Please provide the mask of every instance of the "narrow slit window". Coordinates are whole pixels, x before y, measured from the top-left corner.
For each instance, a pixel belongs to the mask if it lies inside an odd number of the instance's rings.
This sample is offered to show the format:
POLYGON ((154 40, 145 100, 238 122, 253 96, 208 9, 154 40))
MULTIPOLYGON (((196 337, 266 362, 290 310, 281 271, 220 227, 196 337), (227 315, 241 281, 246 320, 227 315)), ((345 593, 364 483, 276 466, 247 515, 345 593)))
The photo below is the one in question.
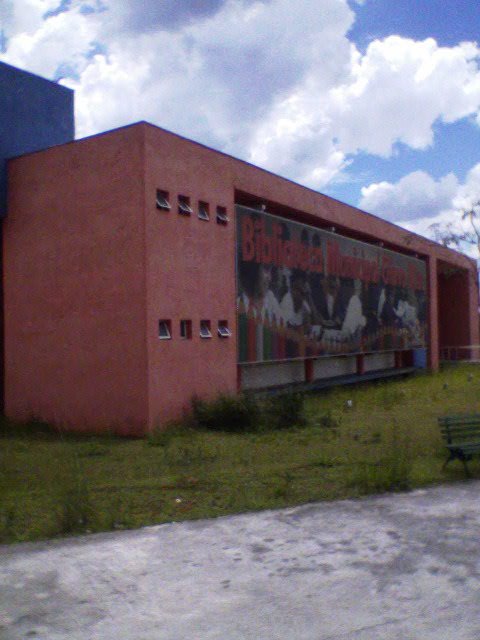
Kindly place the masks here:
POLYGON ((226 225, 229 221, 229 220, 226 207, 218 206, 217 207, 217 213, 216 215, 217 223, 220 224, 226 225))
POLYGON ((156 197, 156 205, 158 209, 166 210, 170 210, 171 206, 169 200, 169 195, 167 191, 159 190, 157 190, 156 197))
POLYGON ((187 196, 179 195, 178 198, 178 213, 182 215, 188 215, 186 216, 192 215, 193 211, 190 205, 190 200, 187 196))
POLYGON ((165 320, 159 320, 159 338, 163 340, 166 340, 171 339, 172 335, 171 328, 171 320, 167 320, 163 319, 165 320))
POLYGON ((201 320, 200 323, 200 337, 203 338, 210 338, 212 337, 211 328, 211 324, 209 320, 201 320))
POLYGON ((228 326, 228 321, 224 320, 220 320, 218 323, 218 336, 223 338, 227 338, 231 336, 231 332, 228 326))
POLYGON ((192 324, 191 320, 180 320, 180 337, 183 339, 187 340, 192 338, 192 324))
POLYGON ((209 204, 205 202, 201 201, 200 200, 198 207, 198 218, 201 220, 207 221, 210 219, 209 212, 209 204))

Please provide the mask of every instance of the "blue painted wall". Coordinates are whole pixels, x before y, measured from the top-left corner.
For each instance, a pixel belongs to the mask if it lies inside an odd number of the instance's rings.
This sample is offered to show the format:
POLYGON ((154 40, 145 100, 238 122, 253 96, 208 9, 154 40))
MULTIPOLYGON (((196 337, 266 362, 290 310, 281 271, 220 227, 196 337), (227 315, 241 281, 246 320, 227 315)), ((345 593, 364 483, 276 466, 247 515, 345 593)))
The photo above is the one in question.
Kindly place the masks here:
POLYGON ((6 195, 7 179, 6 160, 10 158, 74 140, 74 124, 73 91, 55 83, 0 62, 0 217, 6 216, 6 195))

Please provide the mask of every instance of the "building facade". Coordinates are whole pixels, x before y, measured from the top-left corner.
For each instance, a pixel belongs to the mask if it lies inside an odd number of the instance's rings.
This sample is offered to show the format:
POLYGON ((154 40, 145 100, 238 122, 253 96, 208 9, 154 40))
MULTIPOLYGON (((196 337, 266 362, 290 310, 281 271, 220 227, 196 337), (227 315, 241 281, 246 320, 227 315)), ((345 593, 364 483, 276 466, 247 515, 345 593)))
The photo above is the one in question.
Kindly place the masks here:
POLYGON ((440 347, 478 343, 478 299, 476 267, 472 260, 383 220, 239 160, 141 121, 126 127, 11 159, 8 163, 8 213, 3 225, 5 354, 5 407, 7 416, 21 420, 34 416, 77 430, 112 430, 119 434, 141 435, 183 415, 193 396, 213 397, 219 393, 295 384, 309 384, 346 375, 358 376, 418 364, 438 368, 440 347))

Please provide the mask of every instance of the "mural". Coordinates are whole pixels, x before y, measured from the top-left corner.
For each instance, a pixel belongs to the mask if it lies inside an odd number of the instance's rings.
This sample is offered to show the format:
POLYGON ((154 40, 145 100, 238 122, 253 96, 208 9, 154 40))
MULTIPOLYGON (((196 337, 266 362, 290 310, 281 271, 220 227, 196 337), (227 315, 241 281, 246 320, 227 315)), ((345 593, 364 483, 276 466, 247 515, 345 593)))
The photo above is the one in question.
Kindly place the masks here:
POLYGON ((258 362, 328 355, 420 348, 426 345, 427 304, 426 293, 426 264, 421 260, 248 208, 237 206, 237 291, 239 342, 239 362, 258 362))

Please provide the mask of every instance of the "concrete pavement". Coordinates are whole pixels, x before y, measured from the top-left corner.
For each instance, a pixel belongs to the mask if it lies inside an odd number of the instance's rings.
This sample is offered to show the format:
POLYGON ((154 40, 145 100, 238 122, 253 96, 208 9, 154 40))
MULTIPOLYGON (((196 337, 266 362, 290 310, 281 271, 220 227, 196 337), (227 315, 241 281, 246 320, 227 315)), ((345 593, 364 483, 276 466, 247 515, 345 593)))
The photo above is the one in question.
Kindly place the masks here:
POLYGON ((44 640, 335 640, 480 640, 480 482, 473 481, 456 485, 352 501, 313 504, 279 511, 270 511, 204 521, 168 524, 130 532, 95 535, 63 541, 0 547, 0 639, 5 640, 29 639, 44 640))

